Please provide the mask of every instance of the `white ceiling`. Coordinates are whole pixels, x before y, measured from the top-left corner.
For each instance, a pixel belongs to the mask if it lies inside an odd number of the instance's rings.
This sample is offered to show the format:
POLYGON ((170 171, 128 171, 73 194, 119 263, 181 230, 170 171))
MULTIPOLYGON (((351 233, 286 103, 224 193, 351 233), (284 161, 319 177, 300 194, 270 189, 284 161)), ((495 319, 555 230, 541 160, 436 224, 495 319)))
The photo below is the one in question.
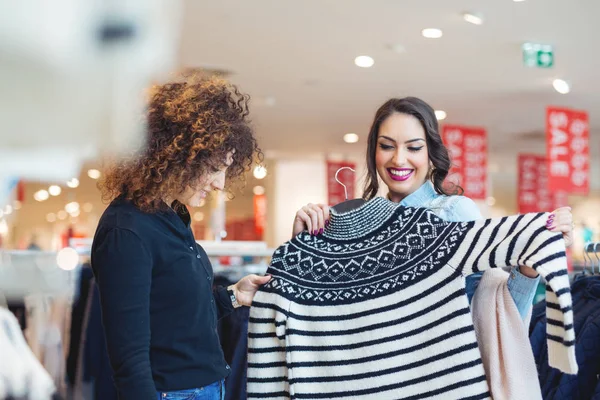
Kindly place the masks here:
MULTIPOLYGON (((597 18, 600 13, 600 0, 527 0, 523 2, 508 0, 226 0, 187 0, 181 47, 181 64, 185 67, 209 67, 232 71, 230 78, 254 98, 251 112, 264 150, 349 153, 365 151, 363 145, 347 145, 342 142, 343 133, 356 132, 364 143, 375 109, 390 97, 417 96, 449 114, 445 122, 484 126, 488 131, 494 185, 515 189, 516 155, 518 151, 544 152, 544 134, 524 139, 535 131, 543 133, 545 108, 549 104, 587 109, 590 113, 593 134, 592 157, 598 158, 600 118, 600 81, 594 76, 600 65, 597 18), (547 70, 523 67, 520 44, 527 41, 553 44, 555 49, 555 67, 547 70), (572 92, 561 96, 552 89, 551 81, 559 77, 572 82, 572 92), (465 22, 461 14, 466 11, 482 13, 486 22, 479 27, 465 22), (375 59, 375 65, 368 69, 355 67, 353 60, 358 55, 369 55, 375 59), (441 28, 445 35, 439 40, 423 39, 421 29, 429 27, 441 28), (398 43, 407 50, 400 55, 388 48, 398 43), (273 106, 267 105, 269 96, 276 100, 273 106)), ((596 181, 600 168, 594 165, 596 181)))

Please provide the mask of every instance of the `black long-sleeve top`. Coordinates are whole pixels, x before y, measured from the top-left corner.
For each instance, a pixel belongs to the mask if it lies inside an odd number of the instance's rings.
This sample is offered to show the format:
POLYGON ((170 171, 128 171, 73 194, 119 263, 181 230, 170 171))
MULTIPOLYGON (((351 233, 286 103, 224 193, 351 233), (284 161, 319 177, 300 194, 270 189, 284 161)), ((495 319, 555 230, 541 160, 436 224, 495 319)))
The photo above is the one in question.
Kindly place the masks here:
POLYGON ((100 291, 103 324, 115 382, 120 399, 131 400, 156 399, 156 391, 169 391, 202 387, 228 376, 229 367, 224 359, 216 329, 218 319, 234 310, 225 288, 212 289, 213 271, 206 253, 195 241, 190 228, 190 217, 187 212, 177 213, 170 208, 154 213, 143 212, 128 201, 119 198, 112 202, 101 217, 92 246, 92 266, 100 291))

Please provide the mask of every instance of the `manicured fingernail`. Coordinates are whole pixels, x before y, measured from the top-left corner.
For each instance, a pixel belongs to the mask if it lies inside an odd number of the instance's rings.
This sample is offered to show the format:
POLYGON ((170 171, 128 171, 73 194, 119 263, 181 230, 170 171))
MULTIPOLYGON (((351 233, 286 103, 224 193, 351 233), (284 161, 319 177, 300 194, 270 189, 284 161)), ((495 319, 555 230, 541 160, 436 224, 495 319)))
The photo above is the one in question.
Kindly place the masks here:
POLYGON ((326 220, 325 225, 325 227, 328 227, 330 222, 329 220, 326 220))
POLYGON ((552 219, 550 219, 548 220, 546 225, 551 225, 552 224, 554 220, 552 219))
POLYGON ((552 226, 548 227, 549 230, 551 230, 555 229, 555 226, 552 226))
POLYGON ((555 214, 550 214, 548 218, 551 219, 555 217, 555 214))
POLYGON ((319 234, 321 234, 325 231, 324 230, 322 227, 319 232, 319 234))
POLYGON ((317 235, 318 233, 318 232, 316 229, 313 233, 313 235, 317 235))

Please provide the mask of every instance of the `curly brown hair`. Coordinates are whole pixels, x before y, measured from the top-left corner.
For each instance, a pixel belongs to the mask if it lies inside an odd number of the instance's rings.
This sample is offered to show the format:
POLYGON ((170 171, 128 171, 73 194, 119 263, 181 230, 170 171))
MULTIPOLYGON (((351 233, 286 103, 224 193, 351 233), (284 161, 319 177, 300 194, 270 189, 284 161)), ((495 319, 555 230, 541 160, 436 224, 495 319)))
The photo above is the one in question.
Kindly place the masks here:
POLYGON ((227 170, 227 188, 230 189, 234 181, 244 182, 245 174, 250 168, 255 158, 262 160, 262 153, 258 147, 248 116, 249 95, 241 93, 236 86, 220 78, 194 75, 179 81, 155 86, 151 89, 147 113, 147 138, 145 147, 135 155, 112 164, 99 184, 103 199, 108 202, 122 195, 144 211, 151 212, 159 210, 165 206, 162 199, 184 192, 189 187, 196 189, 205 174, 215 172, 225 166, 227 155, 234 150, 232 163, 227 170))

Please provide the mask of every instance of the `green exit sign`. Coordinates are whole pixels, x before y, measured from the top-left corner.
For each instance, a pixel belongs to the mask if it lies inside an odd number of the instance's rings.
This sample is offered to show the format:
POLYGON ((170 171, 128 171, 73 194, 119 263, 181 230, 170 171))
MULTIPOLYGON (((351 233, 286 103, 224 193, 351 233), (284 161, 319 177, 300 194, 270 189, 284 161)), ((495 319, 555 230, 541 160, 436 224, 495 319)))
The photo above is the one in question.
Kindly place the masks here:
POLYGON ((523 62, 527 67, 550 68, 554 65, 554 54, 552 45, 533 43, 524 43, 522 47, 523 53, 523 62))

